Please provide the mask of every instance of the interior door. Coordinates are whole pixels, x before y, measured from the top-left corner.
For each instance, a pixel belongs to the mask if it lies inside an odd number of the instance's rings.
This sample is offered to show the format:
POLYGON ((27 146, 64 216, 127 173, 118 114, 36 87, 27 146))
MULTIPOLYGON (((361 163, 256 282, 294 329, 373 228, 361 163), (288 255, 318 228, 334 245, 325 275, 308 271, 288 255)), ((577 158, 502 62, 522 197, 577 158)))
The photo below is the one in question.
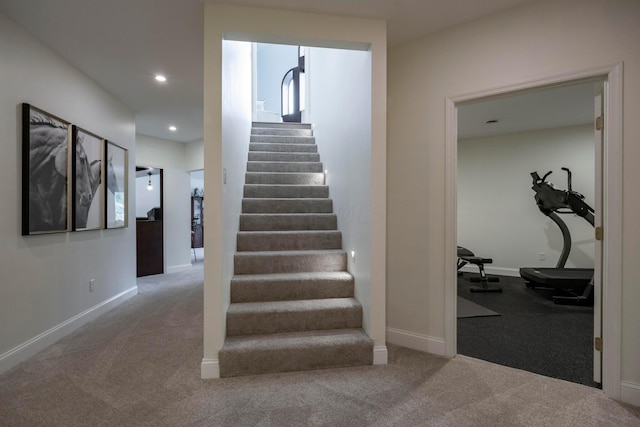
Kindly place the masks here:
POLYGON ((602 257, 603 253, 602 248, 602 238, 604 237, 602 231, 602 198, 603 160, 604 128, 605 124, 603 104, 604 96, 604 82, 595 83, 594 111, 595 163, 595 206, 594 225, 596 232, 596 238, 594 248, 594 342, 593 358, 594 360, 593 375, 594 382, 601 383, 602 369, 602 329, 602 257))

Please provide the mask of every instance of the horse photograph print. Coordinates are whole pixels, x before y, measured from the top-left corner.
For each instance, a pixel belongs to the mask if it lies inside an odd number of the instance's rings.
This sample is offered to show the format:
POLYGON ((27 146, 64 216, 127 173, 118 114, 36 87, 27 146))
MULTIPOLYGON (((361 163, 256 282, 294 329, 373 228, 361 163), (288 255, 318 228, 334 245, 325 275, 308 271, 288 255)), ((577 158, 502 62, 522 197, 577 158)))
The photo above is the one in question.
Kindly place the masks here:
POLYGON ((44 111, 27 104, 23 104, 22 109, 23 118, 22 145, 22 160, 23 166, 22 181, 22 231, 22 235, 62 232, 70 230, 70 217, 69 213, 70 195, 68 178, 69 174, 69 166, 70 124, 44 111))
POLYGON ((105 157, 106 161, 105 175, 106 187, 105 191, 106 197, 106 228, 118 228, 127 227, 128 223, 127 216, 127 184, 128 153, 126 149, 107 140, 105 157))
POLYGON ((104 139, 76 126, 73 126, 72 139, 74 146, 72 164, 73 187, 72 191, 74 211, 73 220, 73 229, 78 231, 104 228, 103 189, 103 172, 104 139))

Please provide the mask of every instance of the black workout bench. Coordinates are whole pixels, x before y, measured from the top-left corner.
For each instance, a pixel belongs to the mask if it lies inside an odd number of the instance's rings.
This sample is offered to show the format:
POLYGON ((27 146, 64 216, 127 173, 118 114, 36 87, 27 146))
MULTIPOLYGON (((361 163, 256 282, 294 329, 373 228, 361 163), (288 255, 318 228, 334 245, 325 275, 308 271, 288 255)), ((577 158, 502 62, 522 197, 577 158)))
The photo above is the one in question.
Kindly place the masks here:
POLYGON ((473 277, 469 280, 473 282, 479 282, 481 286, 479 287, 471 287, 470 292, 502 292, 502 288, 498 287, 490 287, 489 282, 499 282, 499 278, 495 277, 487 277, 484 267, 485 264, 490 264, 493 262, 491 258, 486 258, 475 256, 474 253, 463 247, 457 247, 458 264, 458 269, 467 264, 472 264, 477 266, 479 271, 479 277, 473 277))

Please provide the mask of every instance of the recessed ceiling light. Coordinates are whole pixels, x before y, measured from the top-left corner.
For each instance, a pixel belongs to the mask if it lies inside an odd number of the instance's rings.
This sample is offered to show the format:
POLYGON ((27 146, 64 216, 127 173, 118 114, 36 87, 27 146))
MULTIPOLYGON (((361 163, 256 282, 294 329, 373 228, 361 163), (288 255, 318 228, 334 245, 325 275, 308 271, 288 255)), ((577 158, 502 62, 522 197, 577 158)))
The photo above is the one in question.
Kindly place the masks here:
POLYGON ((159 82, 166 82, 167 80, 167 78, 163 75, 161 75, 159 74, 155 76, 155 80, 159 82))
POLYGON ((171 131, 177 131, 177 127, 175 126, 170 126, 169 129, 171 131))

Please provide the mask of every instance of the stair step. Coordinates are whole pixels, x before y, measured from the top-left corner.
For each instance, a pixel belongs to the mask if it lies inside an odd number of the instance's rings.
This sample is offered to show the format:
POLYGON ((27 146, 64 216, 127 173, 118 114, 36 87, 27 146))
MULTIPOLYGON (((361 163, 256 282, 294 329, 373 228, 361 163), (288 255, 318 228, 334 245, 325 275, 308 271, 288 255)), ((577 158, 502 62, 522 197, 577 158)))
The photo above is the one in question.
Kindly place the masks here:
POLYGON ((334 214, 240 214, 240 231, 274 231, 297 230, 337 230, 337 216, 334 214))
POLYGON ((278 122, 252 122, 252 128, 263 128, 286 129, 310 129, 312 128, 311 124, 305 123, 292 123, 286 122, 288 123, 278 122))
POLYGON ((228 308, 226 321, 227 331, 227 336, 269 334, 288 332, 298 332, 314 330, 362 328, 362 305, 354 298, 331 298, 327 299, 233 303, 228 308))
POLYGON ((306 129, 286 128, 273 128, 257 127, 253 127, 251 131, 251 135, 275 135, 298 136, 313 136, 312 130, 307 128, 306 129))
POLYGON ((302 145, 315 146, 315 136, 305 136, 283 135, 267 135, 263 134, 259 135, 253 134, 250 137, 250 143, 268 143, 276 145, 302 145))
POLYGON ((347 267, 347 255, 345 251, 341 250, 325 250, 313 251, 309 250, 307 251, 274 251, 240 252, 236 253, 234 257, 234 274, 238 275, 247 274, 266 274, 335 271, 346 271, 347 267))
POLYGON ((290 198, 286 199, 278 198, 244 198, 242 201, 242 213, 332 213, 333 209, 332 199, 326 198, 290 198))
POLYGON ((231 303, 249 302, 336 298, 346 298, 354 296, 354 277, 347 272, 306 272, 301 273, 264 274, 258 275, 236 275, 231 280, 231 303))
POLYGON ((237 252, 254 251, 280 251, 313 250, 342 249, 342 235, 340 231, 331 230, 329 231, 308 231, 241 231, 237 233, 237 252))
POLYGON ((244 186, 244 197, 247 198, 327 198, 329 195, 329 191, 328 186, 322 185, 276 185, 254 184, 248 184, 244 186))
POLYGON ((247 172, 268 172, 291 173, 323 173, 323 164, 320 162, 263 162, 251 161, 247 163, 247 172))
POLYGON ((291 144, 273 143, 251 142, 249 145, 249 152, 280 152, 303 153, 317 153, 317 146, 314 144, 297 144, 289 143, 291 144))
POLYGON ((265 172, 246 172, 245 184, 275 184, 298 185, 324 185, 324 173, 287 173, 265 172))
POLYGON ((288 333, 268 335, 227 337, 223 347, 219 353, 220 373, 221 377, 229 377, 270 373, 369 365, 373 364, 373 341, 360 329, 342 329, 336 330, 288 333))
POLYGON ((305 153, 283 152, 266 152, 250 151, 248 154, 248 161, 262 161, 285 162, 320 162, 320 157, 319 153, 305 153))

